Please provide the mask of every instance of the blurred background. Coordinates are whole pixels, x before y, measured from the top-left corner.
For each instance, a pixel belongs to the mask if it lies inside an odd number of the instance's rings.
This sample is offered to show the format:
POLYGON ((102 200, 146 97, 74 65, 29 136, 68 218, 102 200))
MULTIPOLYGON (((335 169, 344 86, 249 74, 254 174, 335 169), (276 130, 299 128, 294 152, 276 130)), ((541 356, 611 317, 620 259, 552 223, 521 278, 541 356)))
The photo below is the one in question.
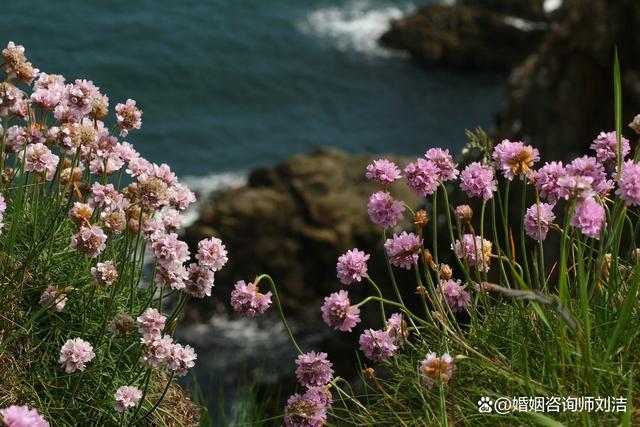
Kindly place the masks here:
POLYGON ((329 352, 339 375, 353 376, 353 338, 328 331, 319 321, 319 301, 338 286, 334 271, 336 256, 355 245, 374 253, 380 246, 378 231, 367 223, 365 204, 371 189, 362 179, 365 164, 383 153, 392 153, 400 163, 436 145, 457 153, 466 142, 464 130, 483 126, 494 138, 519 138, 540 147, 544 158, 563 159, 586 150, 598 132, 613 129, 612 70, 614 46, 618 48, 622 68, 625 123, 640 110, 640 6, 636 0, 472 0, 437 2, 406 0, 233 0, 142 0, 66 1, 27 0, 3 4, 0 26, 3 43, 12 40, 25 46, 29 60, 44 72, 91 80, 109 96, 111 106, 133 97, 144 112, 142 129, 127 138, 150 161, 168 164, 200 197, 200 203, 189 213, 184 236, 190 243, 212 234, 222 238, 229 248, 231 263, 217 278, 214 298, 191 305, 180 338, 195 345, 199 355, 195 381, 207 400, 213 423, 230 423, 248 383, 260 401, 275 388, 289 394, 295 354, 275 317, 248 322, 227 314, 227 296, 232 283, 263 271, 271 273, 281 286, 285 305, 305 346, 329 352))

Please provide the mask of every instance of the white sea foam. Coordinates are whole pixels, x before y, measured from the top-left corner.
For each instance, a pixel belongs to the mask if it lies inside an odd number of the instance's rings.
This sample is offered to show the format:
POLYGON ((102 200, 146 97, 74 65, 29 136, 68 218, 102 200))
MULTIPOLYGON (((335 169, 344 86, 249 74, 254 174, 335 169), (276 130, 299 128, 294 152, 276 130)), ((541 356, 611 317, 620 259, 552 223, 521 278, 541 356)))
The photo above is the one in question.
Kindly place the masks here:
POLYGON ((563 0, 545 0, 543 6, 545 12, 548 13, 552 12, 556 10, 562 6, 563 0))
POLYGON ((386 49, 379 45, 378 40, 381 35, 389 29, 391 21, 401 18, 415 9, 413 5, 398 6, 363 0, 347 1, 344 5, 316 9, 309 13, 306 18, 298 22, 298 28, 305 33, 317 36, 329 40, 339 51, 355 51, 366 55, 382 57, 405 56, 403 52, 386 49))
POLYGON ((200 203, 213 193, 229 188, 237 187, 246 183, 247 173, 243 171, 241 172, 230 172, 214 174, 203 176, 185 176, 179 180, 186 185, 197 194, 197 202, 191 205, 183 214, 183 228, 187 227, 197 220, 199 213, 200 203))

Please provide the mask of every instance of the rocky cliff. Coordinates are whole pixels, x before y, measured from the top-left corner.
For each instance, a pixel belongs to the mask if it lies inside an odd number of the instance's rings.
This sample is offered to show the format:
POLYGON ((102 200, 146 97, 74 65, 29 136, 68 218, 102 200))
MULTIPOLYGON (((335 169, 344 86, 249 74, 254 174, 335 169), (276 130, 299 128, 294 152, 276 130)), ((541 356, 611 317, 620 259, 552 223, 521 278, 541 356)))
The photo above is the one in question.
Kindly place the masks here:
MULTIPOLYGON (((358 247, 372 254, 372 258, 382 257, 381 230, 370 222, 367 213, 367 204, 370 194, 377 190, 376 186, 366 180, 364 173, 367 164, 377 157, 364 155, 353 156, 335 149, 323 149, 307 155, 295 155, 281 166, 256 169, 250 174, 247 185, 219 193, 206 202, 198 220, 186 230, 186 240, 192 245, 201 238, 215 235, 225 242, 230 255, 229 264, 216 275, 216 293, 218 301, 227 301, 232 286, 238 279, 251 280, 256 274, 267 273, 276 278, 284 304, 292 310, 318 301, 341 286, 336 277, 335 267, 338 256, 348 249, 358 247)), ((394 195, 412 205, 419 202, 405 185, 399 184, 392 188, 394 195)), ((396 156, 395 160, 402 166, 409 161, 396 156)), ((386 278, 386 270, 371 273, 386 278)), ((203 315, 212 309, 199 305, 203 315)), ((198 310, 191 310, 191 316, 198 317, 198 310)), ((383 265, 381 261, 372 264, 383 265)))

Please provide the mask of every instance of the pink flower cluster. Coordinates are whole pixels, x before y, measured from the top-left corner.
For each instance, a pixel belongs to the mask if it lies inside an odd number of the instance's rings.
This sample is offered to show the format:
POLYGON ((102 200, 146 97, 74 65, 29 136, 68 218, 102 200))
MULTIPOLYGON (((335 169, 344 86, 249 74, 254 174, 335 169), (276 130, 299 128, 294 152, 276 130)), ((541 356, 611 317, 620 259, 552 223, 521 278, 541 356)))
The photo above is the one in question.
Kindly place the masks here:
POLYGON ((371 256, 360 250, 356 249, 349 250, 338 258, 337 267, 337 276, 342 284, 349 285, 355 282, 360 282, 364 278, 368 277, 367 268, 367 262, 371 256))
POLYGON ((430 352, 421 363, 419 367, 419 370, 425 385, 430 389, 435 385, 440 384, 448 384, 453 375, 454 366, 452 357, 448 353, 444 353, 440 358, 434 352, 430 352))
POLYGON ((423 242, 421 238, 413 233, 408 233, 404 231, 400 234, 394 234, 392 238, 388 239, 385 243, 385 249, 389 258, 389 262, 393 265, 400 268, 411 269, 418 261, 422 248, 423 242))
POLYGON ((82 371, 86 368, 86 364, 90 362, 95 357, 95 353, 93 352, 93 348, 90 343, 79 338, 67 340, 61 349, 59 359, 59 363, 64 366, 67 373, 72 373, 78 370, 82 371))
POLYGON ((241 280, 236 283, 234 289, 231 294, 231 304, 234 310, 243 317, 251 318, 262 314, 268 309, 271 304, 271 298, 272 294, 270 291, 264 294, 260 292, 256 284, 252 283, 246 283, 241 280))
POLYGON ((39 302, 40 305, 45 306, 51 305, 50 310, 54 312, 62 312, 65 306, 68 299, 65 293, 61 291, 58 287, 53 285, 49 285, 43 292, 40 297, 39 302))
POLYGON ((444 303, 450 307, 451 311, 455 313, 464 311, 470 303, 471 297, 470 293, 465 289, 465 285, 462 285, 460 280, 447 279, 449 280, 441 280, 440 284, 436 289, 436 293, 444 303))
POLYGON ((350 332, 360 321, 360 310, 357 306, 351 305, 349 298, 348 292, 344 290, 333 293, 324 299, 324 303, 321 308, 322 318, 327 325, 339 331, 350 332))
POLYGON ((136 387, 132 386, 122 386, 116 390, 114 397, 115 399, 114 409, 118 412, 123 412, 127 409, 135 407, 137 403, 142 397, 142 391, 136 387))
POLYGON ((489 271, 490 257, 491 259, 492 242, 485 239, 480 236, 469 234, 464 234, 462 240, 457 240, 452 244, 452 248, 458 258, 465 259, 469 266, 475 267, 479 271, 485 272, 489 271))
POLYGON ((3 425, 9 427, 48 427, 50 425, 38 411, 34 409, 31 409, 27 406, 20 406, 14 405, 0 410, 0 417, 1 415, 3 425))
POLYGON ((137 319, 138 327, 139 331, 142 335, 141 342, 143 346, 143 352, 140 362, 145 366, 152 368, 168 369, 173 371, 176 375, 181 376, 186 375, 187 371, 194 366, 197 356, 193 348, 188 345, 184 346, 178 343, 174 343, 171 336, 162 334, 166 321, 166 317, 162 315, 156 309, 148 308, 137 319))

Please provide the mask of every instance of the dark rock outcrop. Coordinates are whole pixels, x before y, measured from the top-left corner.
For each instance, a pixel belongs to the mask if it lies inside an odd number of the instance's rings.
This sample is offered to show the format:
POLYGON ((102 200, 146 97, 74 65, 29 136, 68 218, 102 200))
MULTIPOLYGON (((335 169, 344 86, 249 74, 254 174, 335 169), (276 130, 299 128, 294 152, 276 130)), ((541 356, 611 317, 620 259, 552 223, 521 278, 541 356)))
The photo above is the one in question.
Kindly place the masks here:
MULTIPOLYGON (((431 5, 422 8, 414 14, 391 23, 391 28, 380 39, 381 43, 387 46, 408 51, 417 61, 427 64, 437 64, 462 68, 496 68, 501 69, 510 68, 519 63, 539 45, 547 28, 544 21, 524 21, 521 16, 516 17, 495 11, 487 7, 459 5, 454 6, 438 5, 431 5)), ((496 2, 504 5, 510 2, 496 2)), ((525 3, 518 1, 513 5, 525 3)))
POLYGON ((614 108, 612 70, 615 46, 617 46, 622 70, 623 124, 628 123, 634 115, 640 112, 640 35, 638 31, 640 24, 640 3, 636 0, 565 0, 562 17, 546 37, 540 48, 512 73, 509 80, 506 102, 499 113, 496 134, 500 137, 526 140, 541 148, 545 157, 566 158, 585 151, 598 132, 614 129, 614 108))
MULTIPOLYGON (((335 267, 338 256, 348 249, 358 247, 371 253, 380 275, 386 278, 382 257, 381 230, 369 220, 366 207, 370 194, 377 190, 377 186, 367 181, 364 175, 367 164, 377 157, 364 155, 353 156, 334 149, 323 149, 308 155, 295 155, 285 163, 275 168, 261 168, 252 172, 246 186, 222 192, 207 202, 197 222, 186 230, 186 239, 193 247, 198 240, 214 235, 222 239, 227 246, 230 256, 228 265, 215 275, 217 300, 226 301, 233 285, 239 279, 250 280, 259 273, 270 273, 277 281, 283 303, 289 308, 299 308, 320 302, 321 298, 338 289, 340 285, 336 277, 335 267)), ((405 184, 392 185, 393 195, 413 206, 419 202, 405 184)), ((407 160, 394 158, 403 167, 407 160)), ((212 308, 202 306, 203 316, 212 308)), ((199 310, 190 310, 193 318, 199 310)))

